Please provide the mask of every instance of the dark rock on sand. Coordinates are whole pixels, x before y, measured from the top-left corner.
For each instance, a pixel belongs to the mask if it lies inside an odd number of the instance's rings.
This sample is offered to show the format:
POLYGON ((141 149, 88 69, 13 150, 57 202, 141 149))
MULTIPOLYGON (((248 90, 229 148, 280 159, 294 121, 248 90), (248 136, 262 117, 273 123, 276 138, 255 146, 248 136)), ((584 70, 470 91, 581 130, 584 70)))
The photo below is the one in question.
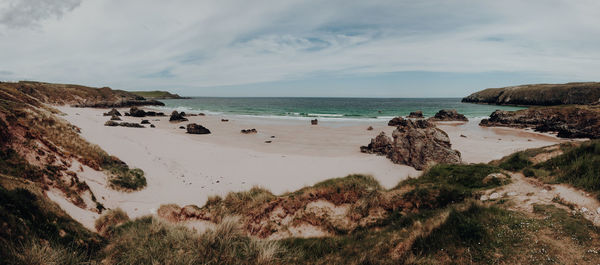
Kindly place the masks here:
POLYGON ((392 119, 388 122, 388 126, 397 126, 401 124, 401 123, 405 121, 405 119, 401 117, 396 117, 392 119))
POLYGON ((497 110, 490 115, 490 118, 484 119, 480 122, 480 126, 494 126, 523 128, 532 128, 537 131, 542 132, 557 132, 559 137, 568 138, 589 138, 596 139, 600 138, 600 106, 555 106, 551 107, 540 107, 514 111, 507 111, 497 110))
POLYGON ((143 120, 142 119, 141 124, 150 124, 149 120, 143 120))
POLYGON ((372 125, 371 127, 370 125, 367 129, 368 131, 372 131, 373 129, 372 125))
POLYGON ((318 120, 317 119, 313 119, 312 121, 311 119, 311 125, 318 125, 318 120))
POLYGON ((451 149, 450 139, 447 134, 432 123, 425 120, 403 120, 394 131, 391 138, 386 135, 382 132, 376 138, 372 139, 370 145, 361 147, 361 152, 383 155, 391 159, 394 163, 405 164, 413 167, 419 170, 425 169, 437 163, 454 164, 461 163, 461 156, 459 151, 451 149))
POLYGON ((110 120, 115 121, 119 121, 122 119, 120 117, 116 115, 112 115, 111 119, 110 120))
POLYGON ((151 128, 155 128, 155 125, 153 124, 150 125, 151 128))
POLYGON ((185 115, 185 113, 183 112, 180 113, 176 111, 173 111, 170 117, 169 121, 181 122, 182 121, 188 121, 188 119, 184 117, 185 115))
POLYGON ((122 116, 120 112, 117 109, 113 108, 112 110, 108 112, 103 114, 105 116, 122 116))
POLYGON ((246 134, 257 133, 257 130, 254 128, 250 129, 243 129, 242 128, 241 133, 246 134))
POLYGON ((185 129, 187 128, 183 126, 179 126, 179 129, 185 129))
POLYGON ((433 117, 428 120, 435 121, 468 121, 468 120, 464 115, 457 112, 456 110, 452 109, 443 109, 436 113, 434 117, 433 117))
POLYGON ((410 114, 406 117, 411 118, 424 118, 423 113, 422 111, 418 110, 419 111, 410 112, 410 114))
POLYGON ((221 119, 221 122, 227 122, 230 120, 226 119, 221 119))
POLYGON ((121 122, 121 123, 110 120, 103 125, 108 126, 114 127, 117 126, 127 127, 138 128, 145 128, 144 126, 137 123, 123 122, 121 122))
POLYGON ((146 112, 143 110, 136 107, 132 107, 129 112, 132 117, 144 117, 146 116, 146 112))
POLYGON ((199 125, 195 123, 192 123, 187 125, 187 133, 192 134, 209 134, 211 133, 210 130, 209 130, 201 125, 199 125))

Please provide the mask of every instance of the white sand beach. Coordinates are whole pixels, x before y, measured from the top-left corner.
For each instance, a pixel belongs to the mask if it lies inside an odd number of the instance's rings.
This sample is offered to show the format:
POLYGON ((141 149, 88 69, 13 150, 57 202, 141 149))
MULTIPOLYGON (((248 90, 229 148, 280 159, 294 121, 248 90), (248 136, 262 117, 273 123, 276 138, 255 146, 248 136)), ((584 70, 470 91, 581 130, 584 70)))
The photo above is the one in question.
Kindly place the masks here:
MULTIPOLYGON (((142 128, 108 127, 103 125, 109 118, 102 115, 107 109, 57 107, 66 114, 63 118, 81 128, 81 135, 90 142, 98 145, 110 154, 118 157, 129 165, 144 170, 148 185, 144 190, 130 193, 120 192, 106 188, 105 175, 87 168, 80 175, 88 184, 100 202, 108 208, 122 207, 132 218, 152 213, 161 205, 170 203, 203 205, 210 195, 224 195, 229 192, 247 190, 256 185, 266 188, 277 194, 295 190, 328 179, 356 173, 373 175, 385 188, 390 188, 409 176, 416 177, 421 173, 410 166, 394 164, 385 157, 359 152, 359 146, 368 144, 370 140, 382 131, 390 135, 394 128, 387 125, 387 121, 356 121, 320 120, 318 125, 312 126, 309 121, 237 116, 190 116, 189 122, 171 123, 168 117, 148 117, 144 118, 122 117, 123 121, 138 122, 147 118, 157 128, 142 128), (210 135, 191 135, 178 128, 192 122, 201 124, 212 131, 210 135), (256 134, 241 134, 240 129, 258 129, 256 134), (227 118, 230 122, 222 122, 221 118, 227 118), (365 130, 369 126, 373 126, 375 130, 365 130)), ((515 151, 554 144, 563 141, 550 135, 509 128, 483 128, 478 126, 478 120, 465 123, 439 123, 438 126, 449 134, 454 149, 460 150, 464 163, 478 163, 498 159, 515 151)), ((92 227, 95 214, 84 217, 77 211, 68 212, 88 227, 92 227)), ((57 202, 62 205, 68 202, 57 202)))

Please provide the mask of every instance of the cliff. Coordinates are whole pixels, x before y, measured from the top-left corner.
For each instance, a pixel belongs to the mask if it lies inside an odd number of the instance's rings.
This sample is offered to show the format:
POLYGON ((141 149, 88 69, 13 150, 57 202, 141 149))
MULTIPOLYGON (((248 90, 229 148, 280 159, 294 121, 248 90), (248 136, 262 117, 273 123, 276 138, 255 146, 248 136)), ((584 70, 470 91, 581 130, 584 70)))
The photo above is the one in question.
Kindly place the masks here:
POLYGON ((148 100, 143 97, 136 95, 132 93, 120 90, 114 90, 108 87, 96 88, 78 85, 66 84, 56 84, 40 82, 26 81, 21 81, 16 83, 6 82, 0 82, 0 90, 8 90, 12 89, 29 96, 43 103, 62 105, 70 105, 80 107, 99 107, 103 108, 116 107, 123 107, 147 105, 159 105, 163 107, 164 103, 154 100, 148 100))
POLYGON ((596 82, 583 82, 581 83, 553 84, 536 84, 515 86, 499 88, 489 88, 472 94, 462 99, 462 102, 491 104, 504 105, 539 105, 546 106, 568 104, 590 104, 597 103, 600 99, 600 83, 596 82))

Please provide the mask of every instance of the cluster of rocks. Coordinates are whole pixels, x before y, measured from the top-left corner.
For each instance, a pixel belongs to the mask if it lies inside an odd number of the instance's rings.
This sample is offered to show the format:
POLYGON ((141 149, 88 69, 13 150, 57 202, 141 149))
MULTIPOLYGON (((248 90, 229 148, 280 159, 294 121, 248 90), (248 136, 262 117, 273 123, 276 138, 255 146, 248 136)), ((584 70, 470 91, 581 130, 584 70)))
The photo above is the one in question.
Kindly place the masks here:
POLYGON ((227 122, 230 120, 226 119, 221 119, 221 122, 227 122))
POLYGON ((142 125, 137 123, 123 122, 119 122, 121 123, 111 120, 109 120, 103 125, 108 126, 114 127, 117 126, 127 127, 138 128, 146 128, 142 125))
POLYGON ((210 130, 201 125, 194 123, 190 123, 192 124, 188 124, 186 128, 187 133, 192 134, 209 134, 211 133, 210 130))
POLYGON ((169 121, 180 122, 184 121, 188 121, 188 119, 184 117, 186 116, 185 112, 181 112, 173 111, 170 117, 169 121))
POLYGON ((248 134, 257 133, 257 130, 254 128, 250 129, 243 129, 242 128, 241 133, 245 134, 248 134))
POLYGON ((388 137, 384 132, 380 133, 376 138, 372 139, 370 145, 360 147, 362 153, 372 153, 386 156, 395 163, 408 165, 420 170, 422 170, 436 163, 454 164, 461 163, 461 155, 459 151, 451 149, 450 139, 446 133, 427 120, 407 120, 400 118, 395 120, 396 128, 392 134, 392 138, 388 137))
POLYGON ((146 111, 145 111, 136 107, 132 107, 128 113, 125 113, 125 116, 139 117, 143 117, 152 116, 150 117, 157 116, 164 116, 166 115, 162 112, 146 111))
POLYGON ((507 111, 497 110, 490 115, 490 118, 482 120, 479 125, 488 127, 493 126, 524 128, 532 128, 536 131, 543 132, 554 132, 558 133, 558 137, 569 138, 587 138, 596 139, 600 138, 600 108, 593 106, 556 106, 558 107, 532 108, 516 111, 507 111))

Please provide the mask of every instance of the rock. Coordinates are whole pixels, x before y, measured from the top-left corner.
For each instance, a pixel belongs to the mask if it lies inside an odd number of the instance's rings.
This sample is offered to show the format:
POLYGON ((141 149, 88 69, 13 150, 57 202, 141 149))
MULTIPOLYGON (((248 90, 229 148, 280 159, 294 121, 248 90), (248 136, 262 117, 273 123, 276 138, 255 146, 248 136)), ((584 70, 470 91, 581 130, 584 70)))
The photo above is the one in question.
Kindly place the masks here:
POLYGON ((242 128, 241 133, 246 134, 257 133, 257 130, 253 128, 251 129, 243 129, 242 128))
POLYGON ((491 200, 494 200, 500 198, 501 196, 499 193, 495 192, 493 193, 489 196, 490 201, 491 200))
POLYGON ((120 112, 117 109, 113 108, 112 110, 108 112, 103 114, 105 116, 122 116, 120 112))
POLYGON ((370 125, 367 129, 368 131, 372 131, 373 129, 372 125, 371 127, 370 125))
POLYGON ((481 201, 485 201, 489 199, 487 195, 482 195, 480 198, 481 201))
POLYGON ((182 121, 188 121, 188 119, 184 117, 185 115, 185 113, 184 112, 178 113, 177 111, 173 111, 170 117, 169 121, 181 122, 182 121))
POLYGON ((122 119, 120 117, 116 115, 112 115, 111 119, 110 120, 115 121, 119 121, 122 119))
POLYGON ((505 174, 499 173, 492 173, 488 175, 482 180, 483 185, 484 184, 488 184, 491 181, 498 180, 502 183, 506 181, 507 180, 507 176, 505 174))
POLYGON ((126 127, 139 128, 145 128, 144 126, 137 123, 123 122, 118 125, 120 126, 126 127))
POLYGON ((479 125, 489 127, 493 126, 522 128, 531 128, 539 132, 554 132, 558 133, 558 137, 569 138, 589 138, 596 139, 600 138, 600 107, 590 106, 562 106, 558 107, 544 107, 532 108, 515 111, 507 111, 497 110, 492 113, 488 119, 483 119, 479 125))
POLYGON ((183 126, 179 126, 179 129, 185 129, 187 128, 183 126))
POLYGON ((436 163, 455 164, 461 163, 460 151, 452 150, 449 137, 445 132, 437 128, 435 124, 431 123, 426 120, 405 120, 403 119, 393 133, 391 138, 387 136, 384 132, 380 133, 376 138, 372 139, 370 145, 361 147, 361 152, 383 155, 389 158, 395 163, 408 165, 413 167, 418 170, 422 170, 436 163))
POLYGON ((402 123, 405 121, 404 118, 400 117, 396 117, 394 118, 389 121, 388 122, 388 126, 398 126, 405 123, 402 123))
POLYGON ((129 112, 132 117, 144 117, 146 116, 146 112, 143 110, 139 109, 136 107, 132 107, 129 112))
POLYGON ((114 127, 115 126, 119 126, 119 123, 111 120, 108 121, 104 123, 106 124, 103 125, 108 126, 114 127))
POLYGON ((212 133, 208 129, 201 125, 199 125, 195 123, 190 123, 192 124, 188 124, 186 129, 188 134, 208 134, 212 133))
POLYGON ((205 113, 199 113, 198 116, 205 116, 205 113))
POLYGON ((582 207, 581 210, 582 213, 587 213, 589 211, 586 207, 582 207))
POLYGON ((267 141, 264 142, 266 143, 272 143, 272 141, 271 140, 267 140, 267 141))
POLYGON ((221 119, 221 122, 227 122, 230 120, 226 119, 221 119))
POLYGON ((274 136, 270 136, 270 138, 277 138, 274 136))
POLYGON ((429 120, 434 121, 468 121, 468 120, 464 115, 457 112, 456 110, 452 109, 444 109, 437 112, 434 116, 434 117, 429 118, 429 120))
POLYGON ((312 121, 311 119, 311 125, 318 125, 318 120, 317 119, 313 119, 312 121))
POLYGON ((187 116, 185 112, 181 111, 183 112, 180 112, 180 115, 183 116, 187 116))
POLYGON ((515 192, 509 192, 505 195, 510 196, 515 196, 518 194, 515 192))
POLYGON ((410 113, 407 117, 410 118, 424 118, 423 113, 422 111, 418 110, 419 111, 411 112, 410 113))
POLYGON ((467 136, 466 136, 462 134, 461 133, 460 137, 467 138, 467 136))
POLYGON ((149 120, 143 120, 142 119, 141 124, 150 124, 149 120))
POLYGON ((151 128, 155 128, 155 125, 153 124, 150 125, 151 128))
POLYGON ((596 209, 596 211, 599 215, 600 214, 600 207, 596 209))
POLYGON ((107 126, 111 126, 112 127, 117 126, 128 127, 139 128, 143 128, 145 127, 137 123, 135 123, 123 122, 119 123, 115 121, 109 120, 103 125, 107 126))

